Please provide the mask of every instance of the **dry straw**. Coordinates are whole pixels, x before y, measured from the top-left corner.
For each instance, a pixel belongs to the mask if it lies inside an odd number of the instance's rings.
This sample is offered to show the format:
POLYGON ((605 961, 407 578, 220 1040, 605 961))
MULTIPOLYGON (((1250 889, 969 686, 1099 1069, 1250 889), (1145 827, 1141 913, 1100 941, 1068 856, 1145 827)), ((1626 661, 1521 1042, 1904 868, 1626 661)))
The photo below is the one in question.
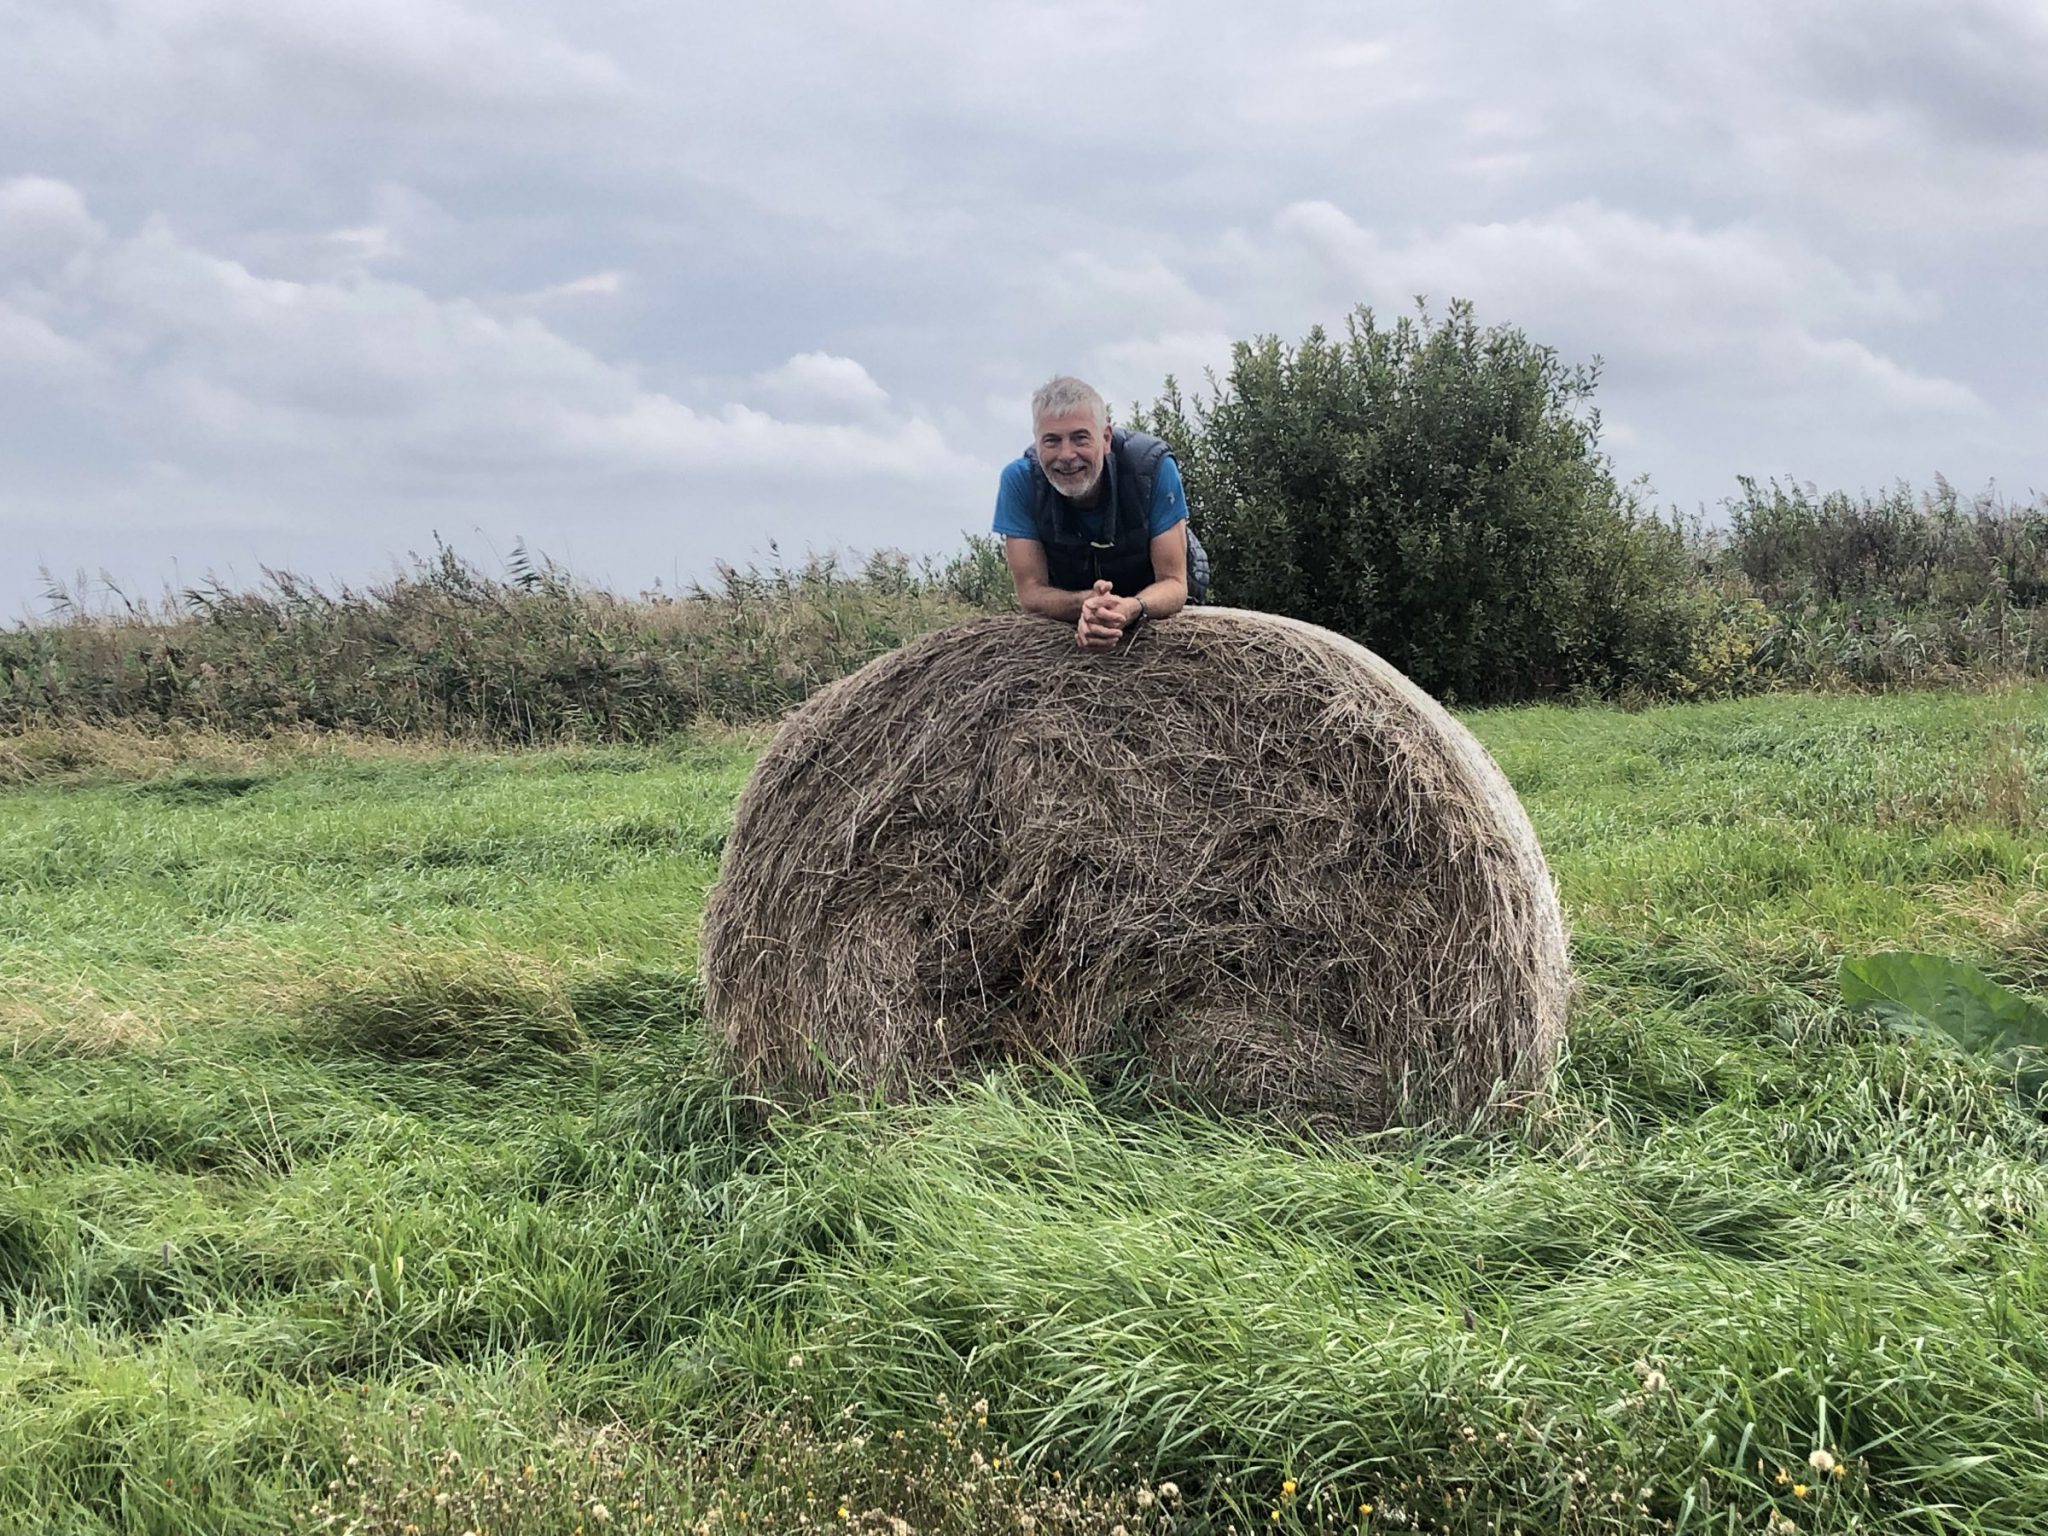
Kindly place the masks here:
POLYGON ((1539 1095, 1556 1057, 1572 992, 1563 920, 1543 857, 1515 793, 1473 736, 1391 666, 1352 642, 1311 625, 1264 614, 1210 608, 1146 628, 1113 653, 1080 653, 1066 628, 1026 617, 979 620, 922 637, 815 696, 787 720, 745 789, 703 930, 707 1006, 743 1082, 780 1095, 939 1084, 1012 1059, 1142 1061, 1160 1082, 1215 1106, 1353 1127, 1500 1112, 1539 1095))

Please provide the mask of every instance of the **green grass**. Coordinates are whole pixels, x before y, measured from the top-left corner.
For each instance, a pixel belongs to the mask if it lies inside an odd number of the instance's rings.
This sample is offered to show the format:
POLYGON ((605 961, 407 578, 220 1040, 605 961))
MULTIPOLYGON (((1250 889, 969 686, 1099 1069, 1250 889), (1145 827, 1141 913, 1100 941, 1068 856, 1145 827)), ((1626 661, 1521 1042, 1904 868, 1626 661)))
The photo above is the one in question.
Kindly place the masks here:
POLYGON ((1781 1511, 1803 1531, 2037 1531, 2048 1502, 2048 1133, 1986 1069, 1877 1032, 1834 1005, 1838 959, 1898 943, 1966 955, 2005 982, 2048 995, 2048 688, 1969 696, 1774 698, 1637 713, 1543 708, 1472 718, 1525 795, 1564 892, 1586 989, 1555 1107, 1510 1133, 1402 1132, 1341 1145, 1184 1116, 1121 1086, 1021 1074, 907 1108, 845 1102, 767 1131, 720 1079, 698 1026, 694 931, 751 754, 745 741, 559 752, 286 758, 0 792, 0 1530, 187 1533, 319 1528, 596 1532, 595 1500, 616 1529, 749 1531, 837 1527, 967 1530, 1358 1525, 1377 1530, 1755 1532, 1781 1511))

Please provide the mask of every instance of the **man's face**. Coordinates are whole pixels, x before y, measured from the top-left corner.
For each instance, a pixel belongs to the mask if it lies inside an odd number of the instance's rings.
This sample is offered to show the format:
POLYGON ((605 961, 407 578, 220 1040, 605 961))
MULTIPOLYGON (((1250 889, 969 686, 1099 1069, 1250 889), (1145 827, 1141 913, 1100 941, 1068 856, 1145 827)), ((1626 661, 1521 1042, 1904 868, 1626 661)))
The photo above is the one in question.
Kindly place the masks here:
POLYGON ((1057 492, 1070 499, 1083 500, 1093 493, 1101 476, 1109 443, 1108 426, 1098 423, 1091 409, 1084 407, 1062 415, 1041 415, 1036 421, 1038 462, 1057 492))

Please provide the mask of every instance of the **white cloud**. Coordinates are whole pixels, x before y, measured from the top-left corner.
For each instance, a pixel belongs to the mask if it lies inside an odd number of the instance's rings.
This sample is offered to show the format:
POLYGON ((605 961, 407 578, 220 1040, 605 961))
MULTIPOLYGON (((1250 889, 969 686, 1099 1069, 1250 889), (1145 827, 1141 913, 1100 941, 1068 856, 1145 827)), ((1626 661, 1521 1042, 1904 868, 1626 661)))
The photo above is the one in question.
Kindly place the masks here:
POLYGON ((1390 40, 1382 38, 1328 44, 1315 52, 1315 61, 1326 68, 1348 71, 1376 68, 1389 62, 1395 52, 1390 40))
POLYGON ((1272 246, 1255 242, 1242 250, 1261 263, 1292 252, 1318 268, 1322 291, 1368 298, 1390 310, 1404 309, 1411 294, 1473 299, 1484 317, 1506 318, 1579 358, 1600 354, 1642 386, 1699 389, 1708 381, 1747 403, 1804 401, 1821 391, 1835 418, 1900 417, 1933 411, 1949 416, 1983 416, 1986 405, 1968 385, 1910 368, 1849 333, 1857 326, 1925 322, 1937 313, 1932 300, 1881 271, 1856 274, 1793 240, 1739 223, 1704 229, 1685 219, 1658 221, 1586 201, 1515 221, 1455 225, 1425 234, 1390 239, 1324 201, 1291 205, 1277 215, 1272 246))
MULTIPOLYGON (((744 481, 762 513, 816 503, 810 515, 788 519, 793 543, 829 534, 828 542, 872 544, 828 515, 847 485, 890 487, 893 495, 949 496, 981 477, 981 466, 952 449, 934 423, 912 414, 854 423, 799 421, 735 403, 705 411, 645 384, 634 366, 608 361, 525 314, 500 315, 469 299, 439 299, 413 286, 380 280, 308 281, 265 276, 186 242, 163 220, 152 220, 133 236, 105 241, 77 278, 70 334, 0 307, 0 360, 50 372, 93 367, 115 447, 72 512, 116 526, 290 527, 339 535, 358 497, 391 509, 500 498, 515 507, 536 493, 677 497, 744 481)), ((842 404, 887 400, 857 362, 820 353, 793 357, 775 376, 842 404)), ((55 508, 15 498, 10 520, 45 525, 55 508)))
POLYGON ((0 301, 0 375, 11 374, 24 379, 49 381, 88 376, 97 370, 90 349, 61 334, 38 317, 0 301))
POLYGON ((625 287, 625 275, 617 270, 607 270, 589 274, 531 291, 525 297, 531 301, 544 302, 560 299, 574 299, 594 297, 616 297, 625 287))
POLYGON ((1158 255, 1108 259, 1090 250, 1066 254, 1039 274, 1040 310, 1074 323, 1138 334, 1150 334, 1213 327, 1221 322, 1224 312, 1217 302, 1200 294, 1189 280, 1158 255))
POLYGON ((312 280, 350 282, 373 276, 394 276, 418 271, 465 237, 459 222, 429 197, 400 182, 384 180, 351 198, 343 222, 331 222, 315 230, 274 223, 240 235, 231 248, 218 250, 253 268, 312 280))
POLYGON ((580 414, 565 423, 567 440, 593 460, 645 469, 736 471, 751 474, 771 473, 784 481, 829 482, 854 478, 909 482, 942 482, 959 470, 972 477, 979 467, 955 455, 932 423, 914 417, 873 429, 849 425, 791 422, 742 405, 731 405, 710 416, 662 396, 645 396, 623 411, 580 414))
POLYGON ((567 44, 545 24, 518 26, 456 0, 174 0, 108 0, 95 7, 57 8, 25 4, 5 19, 16 57, 29 64, 20 81, 33 103, 60 112, 80 98, 124 112, 141 103, 178 99, 205 117, 252 107, 302 115, 362 111, 380 118, 444 119, 468 110, 546 112, 619 100, 626 78, 613 58, 567 44))
POLYGON ((92 216, 78 190, 64 182, 41 176, 23 176, 0 182, 0 281, 30 279, 41 285, 56 279, 67 263, 100 243, 106 232, 92 216))
POLYGON ((863 415, 886 407, 890 396, 857 360, 820 351, 796 354, 779 366, 758 376, 757 385, 764 393, 800 414, 850 412, 863 415))
POLYGON ((451 101, 523 109, 571 105, 616 97, 624 89, 624 74, 609 56, 564 44, 542 27, 513 28, 489 12, 446 0, 298 0, 286 6, 267 0, 197 0, 182 7, 149 0, 134 9, 153 14, 176 45, 194 52, 241 54, 265 72, 274 87, 306 86, 366 97, 387 109, 395 104, 444 110, 451 101))
POLYGON ((1171 331, 1156 335, 1103 342, 1090 350, 1088 373, 1120 419, 1131 402, 1146 406, 1157 396, 1165 379, 1171 375, 1186 396, 1201 392, 1205 374, 1212 370, 1220 375, 1228 371, 1234 338, 1220 330, 1171 331))
POLYGON ((401 248, 391 229, 380 223, 330 231, 323 239, 346 267, 367 266, 400 255, 401 248))

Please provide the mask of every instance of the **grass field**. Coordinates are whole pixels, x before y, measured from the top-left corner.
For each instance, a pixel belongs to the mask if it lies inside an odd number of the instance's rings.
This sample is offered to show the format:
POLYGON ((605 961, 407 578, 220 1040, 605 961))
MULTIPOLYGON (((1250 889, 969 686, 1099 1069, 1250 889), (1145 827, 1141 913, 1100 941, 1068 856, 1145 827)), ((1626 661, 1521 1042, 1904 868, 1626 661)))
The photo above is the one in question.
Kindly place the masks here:
POLYGON ((1406 1132, 1340 1145, 1193 1118, 1147 1103, 1139 1086, 1022 1073, 918 1106, 836 1105, 765 1130, 723 1084, 697 1028, 693 935, 753 747, 743 738, 518 755, 213 748, 176 767, 100 738, 12 742, 0 817, 0 1532, 732 1532, 1220 1528, 1496 1531, 2039 1531, 2048 1527, 2048 1132, 1989 1070, 1847 1017, 1833 1002, 1840 957, 1900 945, 1970 956, 2006 982, 2048 995, 2048 687, 1972 696, 1777 698, 1637 713, 1541 708, 1472 717, 1527 801, 1565 895, 1586 990, 1556 1105, 1501 1135, 1406 1132))

